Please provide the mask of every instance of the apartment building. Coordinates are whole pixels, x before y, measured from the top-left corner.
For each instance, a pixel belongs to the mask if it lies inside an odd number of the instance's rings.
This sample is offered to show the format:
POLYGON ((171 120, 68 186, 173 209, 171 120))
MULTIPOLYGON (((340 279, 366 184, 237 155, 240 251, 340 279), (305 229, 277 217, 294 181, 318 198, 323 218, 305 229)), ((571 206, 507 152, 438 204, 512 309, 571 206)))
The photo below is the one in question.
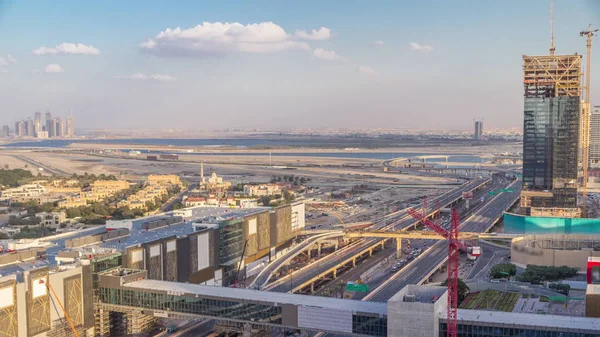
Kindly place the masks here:
POLYGON ((267 196, 272 195, 281 194, 282 192, 280 185, 276 184, 261 184, 257 185, 244 185, 244 194, 254 196, 267 196))
POLYGON ((66 221, 66 215, 64 211, 61 211, 57 212, 44 212, 36 213, 35 216, 41 219, 40 225, 42 225, 48 227, 55 228, 59 227, 60 224, 66 221))
POLYGON ((45 187, 41 185, 37 184, 27 184, 14 188, 10 188, 5 190, 1 192, 1 199, 10 199, 14 201, 27 201, 40 196, 48 192, 45 187))

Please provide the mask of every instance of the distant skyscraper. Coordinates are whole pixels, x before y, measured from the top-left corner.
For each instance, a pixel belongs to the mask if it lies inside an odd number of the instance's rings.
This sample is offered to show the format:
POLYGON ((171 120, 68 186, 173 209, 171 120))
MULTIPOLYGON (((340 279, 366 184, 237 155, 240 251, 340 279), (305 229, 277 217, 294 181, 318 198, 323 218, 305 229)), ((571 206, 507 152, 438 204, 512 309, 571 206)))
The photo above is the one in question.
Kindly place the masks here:
POLYGON ((60 119, 59 117, 55 118, 56 122, 55 136, 58 137, 65 137, 65 132, 66 128, 65 126, 65 122, 60 119))
POLYGON ((590 119, 590 138, 589 153, 590 163, 596 167, 600 166, 600 106, 594 106, 591 112, 590 119))
POLYGON ((38 132, 42 131, 43 129, 41 116, 41 112, 35 112, 34 117, 34 128, 35 136, 37 137, 38 132))
POLYGON ((483 128, 483 121, 475 121, 474 126, 474 139, 477 140, 482 140, 483 128))
POLYGON ((35 137, 35 133, 34 122, 32 118, 28 118, 27 123, 26 121, 27 136, 31 137, 35 137))
POLYGON ((5 137, 9 137, 10 135, 10 133, 8 125, 4 125, 2 128, 2 136, 5 137))
POLYGON ((580 212, 577 206, 579 136, 580 116, 581 68, 581 55, 523 56, 524 92, 523 176, 523 189, 521 195, 521 206, 532 215, 565 216, 578 216, 580 212))
POLYGON ((74 137, 74 129, 73 120, 71 116, 68 116, 66 122, 66 137, 70 137, 68 138, 74 137))
POLYGON ((48 136, 49 138, 56 137, 56 126, 57 122, 55 118, 51 118, 51 119, 46 121, 47 127, 48 136))
POLYGON ((56 129, 55 128, 55 123, 53 120, 52 115, 50 112, 46 112, 45 115, 45 120, 46 130, 48 133, 48 137, 52 137, 54 136, 52 130, 56 129))
POLYGON ((19 121, 15 123, 15 136, 22 137, 26 136, 26 122, 22 121, 19 121))

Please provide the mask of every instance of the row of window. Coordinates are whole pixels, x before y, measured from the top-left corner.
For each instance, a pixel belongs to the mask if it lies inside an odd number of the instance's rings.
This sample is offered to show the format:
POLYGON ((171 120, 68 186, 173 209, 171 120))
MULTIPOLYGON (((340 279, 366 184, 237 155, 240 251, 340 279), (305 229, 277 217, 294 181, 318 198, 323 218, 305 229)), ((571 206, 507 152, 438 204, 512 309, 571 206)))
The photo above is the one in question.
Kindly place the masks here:
MULTIPOLYGON (((523 328, 511 326, 512 327, 496 327, 460 324, 459 323, 457 337, 600 337, 600 332, 577 332, 576 329, 565 329, 565 331, 556 331, 556 327, 551 329, 555 331, 547 331, 542 328, 523 328)), ((446 323, 440 323, 440 337, 446 336, 446 331, 447 327, 446 323)))

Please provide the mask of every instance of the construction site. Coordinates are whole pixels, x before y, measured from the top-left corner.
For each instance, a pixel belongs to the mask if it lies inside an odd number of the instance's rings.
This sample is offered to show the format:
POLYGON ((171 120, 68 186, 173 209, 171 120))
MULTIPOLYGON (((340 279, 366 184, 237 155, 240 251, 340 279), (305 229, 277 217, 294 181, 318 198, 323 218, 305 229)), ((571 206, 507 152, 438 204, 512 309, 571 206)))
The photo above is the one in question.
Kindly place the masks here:
POLYGON ((551 11, 552 34, 549 55, 539 56, 523 56, 524 112, 523 158, 523 188, 521 194, 521 206, 525 215, 572 218, 585 217, 587 208, 587 190, 589 161, 591 55, 592 39, 598 30, 590 29, 580 32, 580 36, 586 37, 587 56, 585 70, 582 64, 583 56, 576 53, 571 55, 555 55, 554 28, 554 7, 552 2, 551 11))

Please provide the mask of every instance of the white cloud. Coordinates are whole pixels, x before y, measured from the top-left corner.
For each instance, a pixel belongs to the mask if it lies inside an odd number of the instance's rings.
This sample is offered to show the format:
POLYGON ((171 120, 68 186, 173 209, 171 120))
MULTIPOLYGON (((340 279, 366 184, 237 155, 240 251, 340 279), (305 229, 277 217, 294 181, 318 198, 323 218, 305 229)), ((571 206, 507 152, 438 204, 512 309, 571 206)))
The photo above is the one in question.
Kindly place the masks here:
POLYGON ((409 47, 410 51, 417 52, 430 52, 434 50, 434 49, 432 46, 428 45, 422 45, 415 42, 411 42, 409 45, 409 47))
POLYGON ((374 75, 378 75, 381 74, 371 67, 367 66, 359 66, 358 69, 359 73, 366 75, 372 76, 374 75))
POLYGON ((83 55, 96 55, 100 54, 100 50, 90 45, 85 45, 81 43, 61 43, 55 47, 51 48, 43 46, 39 48, 32 51, 32 54, 37 55, 55 55, 60 54, 83 55))
POLYGON ((330 61, 342 60, 344 58, 340 56, 333 50, 325 50, 321 48, 314 49, 312 55, 317 59, 321 60, 330 61))
POLYGON ((157 34, 154 38, 140 44, 140 48, 146 52, 161 56, 209 57, 214 56, 220 56, 232 53, 272 53, 291 50, 311 50, 305 40, 322 40, 327 39, 331 36, 330 29, 323 27, 308 33, 304 31, 298 31, 293 35, 287 33, 283 28, 272 22, 266 22, 244 25, 239 23, 206 22, 188 29, 177 27, 173 29, 169 28, 157 34))
POLYGON ((151 75, 146 75, 142 73, 136 73, 132 75, 122 76, 116 76, 115 78, 121 79, 134 80, 138 80, 145 81, 149 80, 162 81, 175 81, 176 79, 175 77, 168 75, 155 74, 151 75))
POLYGON ((373 42, 372 41, 371 45, 376 46, 383 46, 384 44, 385 43, 381 40, 378 40, 373 42))
POLYGON ((11 64, 12 64, 16 63, 16 59, 15 59, 9 54, 5 57, 0 56, 0 73, 4 73, 7 72, 5 68, 11 64))
POLYGON ((318 30, 313 29, 310 33, 304 30, 298 30, 296 31, 294 36, 298 39, 304 40, 317 41, 327 40, 332 37, 331 36, 331 32, 330 28, 322 27, 318 30))
POLYGON ((49 64, 44 67, 43 72, 48 74, 53 73, 60 73, 64 72, 64 70, 60 65, 56 64, 49 64))

